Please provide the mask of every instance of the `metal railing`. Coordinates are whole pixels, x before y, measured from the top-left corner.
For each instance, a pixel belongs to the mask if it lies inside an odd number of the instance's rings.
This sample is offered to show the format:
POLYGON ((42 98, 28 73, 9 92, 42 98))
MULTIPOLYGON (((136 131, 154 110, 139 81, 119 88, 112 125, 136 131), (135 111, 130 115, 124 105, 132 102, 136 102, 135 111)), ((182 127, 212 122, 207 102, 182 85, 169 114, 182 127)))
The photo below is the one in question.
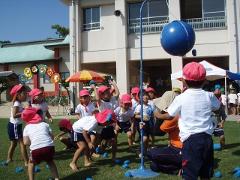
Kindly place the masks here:
POLYGON ((194 30, 198 30, 211 29, 223 29, 227 27, 226 17, 224 16, 216 16, 214 17, 208 17, 200 18, 186 19, 182 20, 184 21, 191 25, 192 26, 194 30))
MULTIPOLYGON (((168 23, 169 21, 168 17, 164 17, 166 18, 161 18, 161 20, 155 20, 152 18, 147 18, 143 19, 142 28, 143 26, 143 32, 144 34, 153 33, 157 33, 162 31, 164 25, 168 23)), ((133 20, 129 20, 128 28, 128 32, 131 33, 140 33, 140 23, 139 19, 135 19, 133 20)), ((154 18, 156 19, 155 16, 154 18)))
POLYGON ((93 23, 83 24, 83 31, 87 31, 100 29, 100 22, 95 22, 93 23))

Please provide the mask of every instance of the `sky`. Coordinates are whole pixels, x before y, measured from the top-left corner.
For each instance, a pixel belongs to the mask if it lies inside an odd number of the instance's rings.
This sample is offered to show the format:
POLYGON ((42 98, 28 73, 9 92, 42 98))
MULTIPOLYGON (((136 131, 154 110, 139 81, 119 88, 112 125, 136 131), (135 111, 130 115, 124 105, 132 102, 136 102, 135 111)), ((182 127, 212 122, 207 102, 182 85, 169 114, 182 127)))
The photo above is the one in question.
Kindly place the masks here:
POLYGON ((4 41, 8 40, 12 42, 18 42, 39 40, 43 40, 49 38, 55 38, 59 37, 55 34, 55 29, 51 29, 51 25, 56 24, 60 24, 61 26, 68 27, 69 25, 69 10, 68 6, 62 3, 61 0, 0 0, 0 41, 4 41))

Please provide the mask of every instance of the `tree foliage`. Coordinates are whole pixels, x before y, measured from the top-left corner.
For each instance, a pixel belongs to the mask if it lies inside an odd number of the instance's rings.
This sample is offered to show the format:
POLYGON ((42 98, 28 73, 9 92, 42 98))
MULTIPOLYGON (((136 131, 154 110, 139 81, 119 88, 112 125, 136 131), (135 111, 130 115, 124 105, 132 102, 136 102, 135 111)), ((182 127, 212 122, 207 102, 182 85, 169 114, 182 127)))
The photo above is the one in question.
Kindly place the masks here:
POLYGON ((62 38, 66 37, 69 33, 69 29, 65 27, 58 24, 55 24, 51 26, 51 28, 56 30, 55 34, 56 33, 60 38, 62 38))

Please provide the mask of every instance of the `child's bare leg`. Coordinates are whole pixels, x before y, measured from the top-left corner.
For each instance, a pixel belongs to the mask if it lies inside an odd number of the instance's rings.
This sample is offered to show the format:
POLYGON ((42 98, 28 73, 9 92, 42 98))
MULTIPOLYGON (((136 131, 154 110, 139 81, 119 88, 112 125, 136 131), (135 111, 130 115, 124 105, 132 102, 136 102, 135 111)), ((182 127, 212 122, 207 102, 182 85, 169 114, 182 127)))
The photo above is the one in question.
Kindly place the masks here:
POLYGON ((117 146, 117 138, 115 137, 116 138, 112 138, 111 142, 112 140, 112 160, 115 160, 116 156, 117 146))
POLYGON ((86 147, 84 151, 84 166, 87 167, 91 166, 90 156, 90 152, 88 146, 87 148, 87 144, 86 147))
POLYGON ((20 139, 19 141, 21 153, 23 159, 25 163, 25 166, 28 166, 28 157, 26 147, 23 142, 23 139, 20 139))
POLYGON ((54 162, 55 161, 53 161, 47 162, 48 165, 51 171, 52 175, 55 180, 58 180, 59 178, 58 171, 56 166, 54 162))
POLYGON ((127 132, 128 139, 128 143, 129 147, 132 147, 133 143, 132 138, 132 132, 130 131, 127 132))
POLYGON ((13 159, 13 154, 17 145, 17 141, 15 140, 11 141, 9 142, 11 142, 10 145, 8 152, 7 161, 7 163, 11 162, 13 159))
POLYGON ((147 136, 143 136, 144 150, 144 155, 147 151, 148 147, 149 137, 147 136))
POLYGON ((135 138, 137 129, 136 128, 134 124, 134 121, 131 126, 132 132, 132 142, 135 142, 135 138))
POLYGON ((84 150, 86 147, 86 146, 85 142, 77 142, 77 144, 78 148, 74 154, 73 158, 70 164, 69 165, 73 171, 78 171, 77 162, 78 158, 79 160, 80 155, 84 150))
POLYGON ((33 173, 34 169, 34 165, 35 166, 30 160, 28 163, 28 172, 29 180, 34 180, 34 171, 33 173))
POLYGON ((225 143, 225 136, 223 135, 221 136, 220 137, 220 144, 222 148, 224 147, 225 143))
POLYGON ((151 144, 153 147, 155 143, 155 139, 154 135, 149 136, 151 137, 151 144))

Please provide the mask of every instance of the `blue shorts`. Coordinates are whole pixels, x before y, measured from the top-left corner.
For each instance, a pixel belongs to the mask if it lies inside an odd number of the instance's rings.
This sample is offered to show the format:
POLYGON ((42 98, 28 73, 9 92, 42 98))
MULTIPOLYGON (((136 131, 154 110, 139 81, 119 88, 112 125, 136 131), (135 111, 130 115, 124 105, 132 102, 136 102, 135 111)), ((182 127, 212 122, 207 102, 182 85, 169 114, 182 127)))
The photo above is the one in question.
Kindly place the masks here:
POLYGON ((188 139, 183 142, 182 157, 182 168, 183 170, 182 175, 184 180, 197 180, 199 176, 202 178, 209 179, 212 177, 213 173, 214 158, 213 153, 213 143, 211 135, 210 135, 206 133, 197 133, 199 134, 194 134, 189 137, 188 139))
POLYGON ((8 131, 9 138, 11 141, 16 140, 22 139, 23 137, 22 124, 14 124, 10 122, 9 122, 7 127, 8 131))
POLYGON ((130 131, 131 131, 131 124, 128 120, 127 122, 118 122, 118 126, 119 125, 121 129, 119 131, 120 133, 125 132, 126 133, 130 131))
POLYGON ((114 130, 114 127, 113 126, 110 126, 103 128, 101 135, 101 138, 107 140, 112 139, 116 137, 114 130))
POLYGON ((85 142, 86 144, 86 141, 82 133, 78 133, 73 131, 71 135, 72 141, 75 142, 85 142))

